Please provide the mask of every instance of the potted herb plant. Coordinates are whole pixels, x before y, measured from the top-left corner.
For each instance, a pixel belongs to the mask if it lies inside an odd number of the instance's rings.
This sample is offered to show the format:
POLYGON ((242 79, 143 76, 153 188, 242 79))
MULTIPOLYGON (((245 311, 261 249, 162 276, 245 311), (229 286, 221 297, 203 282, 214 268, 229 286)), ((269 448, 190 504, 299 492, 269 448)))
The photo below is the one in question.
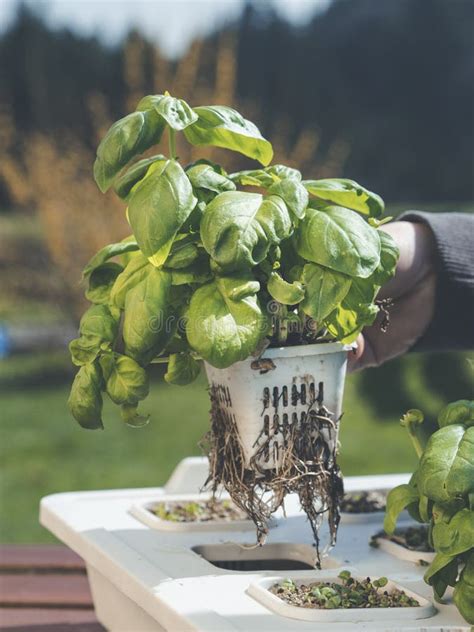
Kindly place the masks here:
POLYGON ((398 486, 389 493, 384 527, 387 534, 393 534, 398 514, 406 507, 415 520, 428 525, 429 539, 435 555, 425 574, 425 581, 433 587, 436 598, 441 599, 449 586, 454 587, 454 600, 460 612, 468 623, 474 623, 474 401, 461 400, 448 405, 438 416, 439 428, 428 439, 423 414, 418 410, 410 410, 401 421, 408 430, 420 460, 417 468, 408 484, 398 486))
POLYGON ((103 193, 112 188, 123 201, 132 235, 121 242, 106 245, 88 263, 83 271, 91 306, 80 320, 79 337, 70 344, 72 360, 79 368, 68 403, 73 416, 84 428, 100 429, 103 392, 119 406, 125 423, 141 427, 149 418, 137 409, 149 391, 147 367, 159 358, 167 358, 166 382, 185 385, 197 377, 203 359, 210 384, 211 427, 207 440, 210 463, 209 483, 212 490, 223 484, 233 500, 256 523, 259 542, 264 542, 269 518, 290 491, 298 493, 318 543, 318 528, 323 514, 328 515, 333 542, 336 534, 342 485, 335 457, 347 352, 363 327, 373 322, 383 305, 375 299, 379 288, 393 275, 399 253, 392 239, 379 229, 384 206, 380 197, 349 179, 304 180, 300 172, 284 165, 271 165, 273 148, 254 125, 228 106, 191 107, 184 101, 166 94, 143 97, 135 111, 114 124, 98 147, 94 178, 103 193), (203 159, 182 166, 176 148, 177 132, 193 145, 222 147, 261 162, 261 168, 228 174, 223 167, 203 159), (134 161, 161 141, 167 135, 169 155, 156 154, 134 161))

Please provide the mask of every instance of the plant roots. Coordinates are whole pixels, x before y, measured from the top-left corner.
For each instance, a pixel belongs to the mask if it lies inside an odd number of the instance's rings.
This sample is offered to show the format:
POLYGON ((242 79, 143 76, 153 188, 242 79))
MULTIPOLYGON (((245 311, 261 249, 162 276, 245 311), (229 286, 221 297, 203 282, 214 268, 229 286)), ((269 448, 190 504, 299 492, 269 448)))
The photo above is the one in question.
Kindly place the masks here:
POLYGON ((219 386, 210 386, 211 410, 211 428, 200 444, 209 458, 210 472, 204 487, 216 493, 220 485, 225 488, 236 505, 242 509, 256 525, 258 546, 264 544, 271 515, 282 505, 287 494, 296 492, 312 529, 317 555, 317 565, 319 569, 321 558, 319 532, 324 515, 327 516, 330 535, 330 547, 335 544, 340 517, 339 506, 343 496, 343 483, 336 460, 337 448, 337 424, 339 420, 323 405, 323 383, 319 383, 319 393, 309 402, 307 410, 291 423, 276 421, 271 429, 267 427, 257 442, 258 448, 247 467, 234 416, 229 410, 219 393, 219 386), (278 466, 269 470, 261 466, 268 462, 271 454, 278 466))

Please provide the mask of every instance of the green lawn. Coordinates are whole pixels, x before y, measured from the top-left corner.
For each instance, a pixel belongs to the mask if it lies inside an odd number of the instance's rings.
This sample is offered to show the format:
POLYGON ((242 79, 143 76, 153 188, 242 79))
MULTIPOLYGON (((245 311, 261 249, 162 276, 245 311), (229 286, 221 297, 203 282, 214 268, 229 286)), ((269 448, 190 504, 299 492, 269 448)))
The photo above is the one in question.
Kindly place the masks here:
MULTIPOLYGON (((0 455, 2 466, 0 481, 0 502, 2 509, 0 542, 20 542, 49 541, 51 536, 37 524, 38 502, 43 495, 61 491, 160 485, 165 481, 179 460, 186 456, 200 454, 196 443, 207 429, 208 407, 205 378, 186 388, 169 386, 157 378, 143 409, 152 413, 152 422, 143 429, 132 429, 121 424, 116 408, 106 404, 104 431, 84 431, 70 418, 66 408, 68 384, 53 372, 46 381, 40 372, 29 376, 19 370, 25 364, 35 365, 31 359, 3 360, 0 364, 0 455), (13 386, 11 379, 16 370, 18 376, 13 386)), ((398 422, 401 412, 416 405, 433 414, 447 400, 469 396, 470 377, 467 363, 463 355, 412 356, 377 370, 367 370, 363 374, 350 376, 347 381, 341 436, 341 465, 345 475, 408 471, 415 463, 413 451, 398 422)))

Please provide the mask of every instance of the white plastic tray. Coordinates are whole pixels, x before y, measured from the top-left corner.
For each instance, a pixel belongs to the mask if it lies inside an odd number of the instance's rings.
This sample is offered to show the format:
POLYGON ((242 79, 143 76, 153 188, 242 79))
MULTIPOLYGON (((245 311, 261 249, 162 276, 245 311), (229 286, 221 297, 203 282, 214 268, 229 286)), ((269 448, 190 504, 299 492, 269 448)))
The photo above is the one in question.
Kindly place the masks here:
MULTIPOLYGON (((436 606, 437 613, 419 622, 414 618, 399 620, 391 610, 383 624, 379 621, 316 622, 297 620, 278 614, 247 594, 250 585, 269 577, 284 575, 291 571, 236 571, 220 568, 201 555, 217 545, 231 543, 233 547, 248 547, 255 543, 254 532, 247 530, 237 531, 224 527, 218 531, 193 531, 183 532, 161 531, 149 527, 130 513, 131 507, 156 501, 173 494, 197 494, 207 476, 206 460, 193 458, 182 461, 164 488, 62 493, 44 498, 41 503, 40 522, 85 560, 98 619, 110 632, 329 632, 352 632, 364 630, 384 632, 467 632, 471 629, 463 620, 448 597, 447 602, 436 606)), ((341 524, 337 545, 323 565, 325 573, 352 567, 354 575, 377 577, 385 575, 408 591, 413 591, 428 600, 432 600, 432 590, 422 580, 424 568, 369 546, 370 538, 383 527, 381 522, 369 524, 341 524)), ((290 497, 286 505, 287 518, 278 515, 268 537, 269 548, 258 549, 259 556, 268 553, 276 557, 285 552, 289 559, 307 560, 312 542, 311 531, 295 497, 290 497)), ((345 478, 345 486, 348 491, 391 487, 408 481, 408 475, 345 478)), ((315 578, 315 570, 297 571, 307 582, 315 578)), ((223 558, 232 550, 225 547, 223 558)))

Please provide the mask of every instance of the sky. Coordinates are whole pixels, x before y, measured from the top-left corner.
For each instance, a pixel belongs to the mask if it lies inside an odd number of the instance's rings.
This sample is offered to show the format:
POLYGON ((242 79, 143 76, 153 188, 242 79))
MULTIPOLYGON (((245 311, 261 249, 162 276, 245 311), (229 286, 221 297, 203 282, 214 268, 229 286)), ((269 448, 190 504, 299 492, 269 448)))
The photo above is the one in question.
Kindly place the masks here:
MULTIPOLYGON (((110 44, 117 42, 127 31, 134 27, 159 44, 165 54, 171 57, 180 55, 194 38, 204 34, 221 24, 238 16, 246 0, 26 0, 28 4, 46 19, 47 23, 56 28, 67 27, 87 35, 94 34, 110 44)), ((328 6, 331 0, 257 0, 261 2, 274 6, 278 12, 294 22, 302 22, 318 10, 322 10, 328 6)), ((0 33, 7 28, 14 16, 19 0, 0 0, 0 33)))

